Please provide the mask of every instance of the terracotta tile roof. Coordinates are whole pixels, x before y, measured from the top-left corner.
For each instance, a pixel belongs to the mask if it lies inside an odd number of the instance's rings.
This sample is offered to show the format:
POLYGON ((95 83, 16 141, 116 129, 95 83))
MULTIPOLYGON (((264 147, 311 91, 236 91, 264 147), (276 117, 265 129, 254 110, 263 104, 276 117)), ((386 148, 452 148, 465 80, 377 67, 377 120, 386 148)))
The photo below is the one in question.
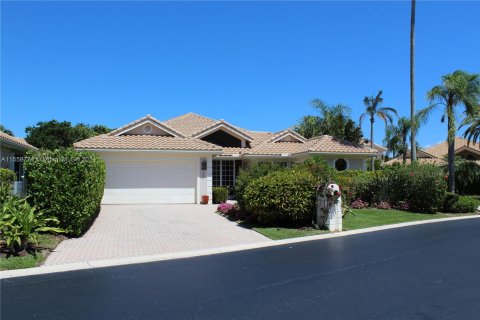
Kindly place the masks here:
POLYGON ((304 146, 303 143, 289 142, 279 142, 273 143, 269 142, 265 142, 254 147, 248 151, 245 152, 246 155, 276 155, 287 154, 300 153, 304 146))
POLYGON ((305 147, 303 152, 315 152, 338 153, 353 153, 378 154, 377 150, 344 140, 339 139, 329 135, 325 135, 310 139, 305 143, 305 147))
MULTIPOLYGON (((430 147, 426 148, 425 151, 439 158, 442 158, 448 155, 448 143, 449 142, 446 141, 439 143, 430 147)), ((455 140, 455 149, 456 151, 464 147, 470 148, 473 149, 472 151, 480 152, 480 143, 474 143, 476 144, 470 143, 470 145, 468 145, 468 143, 467 139, 456 137, 455 140)))
MULTIPOLYGON (((445 160, 438 158, 417 158, 417 162, 421 164, 428 164, 443 165, 447 163, 445 160)), ((396 163, 402 164, 403 162, 403 158, 401 157, 397 157, 383 163, 382 165, 392 165, 396 163)), ((411 160, 408 156, 407 159, 406 164, 410 164, 411 160)))
POLYGON ((5 133, 2 131, 0 131, 0 142, 3 141, 5 141, 13 144, 23 149, 30 149, 37 150, 37 148, 27 143, 25 139, 17 137, 14 137, 5 133))
MULTIPOLYGON (((246 130, 232 125, 222 120, 217 121, 194 113, 190 113, 162 122, 149 115, 123 126, 108 134, 95 137, 75 143, 75 147, 81 149, 105 149, 172 150, 206 150, 223 151, 223 156, 230 156, 239 154, 248 155, 271 155, 292 154, 309 152, 378 154, 377 150, 368 148, 358 144, 340 140, 330 136, 323 136, 300 142, 285 142, 281 141, 273 142, 275 138, 289 132, 288 129, 275 133, 246 130), (252 140, 249 148, 223 148, 193 137, 219 124, 230 126, 252 140), (184 138, 149 135, 129 135, 115 136, 115 135, 146 120, 150 120, 183 136, 184 138)), ((291 134, 295 136, 299 134, 295 133, 291 134)))
POLYGON ((163 123, 149 114, 147 114, 147 115, 143 117, 129 123, 108 133, 107 135, 112 136, 113 136, 134 126, 147 120, 149 120, 154 123, 156 123, 159 127, 163 127, 174 133, 178 136, 185 136, 178 131, 173 128, 164 122, 163 123))
MULTIPOLYGON (((380 152, 385 152, 389 150, 385 147, 374 143, 374 144, 373 148, 380 152)), ((370 144, 371 143, 363 141, 365 142, 361 143, 365 146, 370 148, 370 144)))
POLYGON ((165 124, 186 136, 191 136, 200 131, 215 124, 217 121, 213 119, 209 118, 193 113, 189 113, 182 115, 163 122, 165 124))
POLYGON ((241 155, 250 150, 251 149, 246 148, 234 147, 222 147, 223 154, 222 152, 221 156, 226 156, 241 155))
POLYGON ((274 136, 274 134, 270 132, 266 132, 254 131, 244 130, 249 136, 253 138, 253 141, 251 142, 250 143, 252 147, 259 144, 264 142, 267 140, 271 139, 272 136, 274 136))
POLYGON ((80 141, 74 144, 74 147, 80 149, 124 149, 147 150, 184 150, 207 151, 221 151, 222 148, 213 144, 198 139, 188 138, 181 138, 164 136, 144 135, 126 135, 118 136, 101 135, 80 141))
POLYGON ((238 131, 237 134, 243 135, 245 139, 252 141, 254 139, 248 135, 246 130, 240 128, 232 125, 222 119, 222 120, 217 121, 210 125, 190 135, 193 137, 197 137, 200 136, 204 133, 209 131, 209 130, 218 126, 222 125, 228 128, 232 128, 230 130, 234 131, 238 131))
POLYGON ((298 133, 290 129, 286 129, 273 134, 272 137, 268 140, 270 141, 274 141, 274 140, 279 138, 286 134, 289 134, 295 137, 301 141, 305 142, 307 139, 298 133))

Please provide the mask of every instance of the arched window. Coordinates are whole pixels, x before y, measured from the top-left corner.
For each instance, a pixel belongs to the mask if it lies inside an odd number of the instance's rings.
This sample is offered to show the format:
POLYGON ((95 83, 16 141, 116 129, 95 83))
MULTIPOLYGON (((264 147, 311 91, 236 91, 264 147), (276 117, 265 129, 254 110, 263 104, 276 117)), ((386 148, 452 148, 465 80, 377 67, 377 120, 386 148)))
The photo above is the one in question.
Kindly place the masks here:
POLYGON ((338 171, 342 171, 347 169, 348 168, 348 164, 346 159, 341 158, 334 161, 336 162, 334 163, 335 167, 338 171))

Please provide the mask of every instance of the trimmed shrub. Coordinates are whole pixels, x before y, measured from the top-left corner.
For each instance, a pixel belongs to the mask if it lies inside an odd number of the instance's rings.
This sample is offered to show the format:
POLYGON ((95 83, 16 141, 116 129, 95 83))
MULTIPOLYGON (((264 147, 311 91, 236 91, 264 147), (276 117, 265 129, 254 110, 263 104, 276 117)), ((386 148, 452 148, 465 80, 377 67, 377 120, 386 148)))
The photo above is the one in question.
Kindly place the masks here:
POLYGON ((469 213, 476 212, 476 210, 480 205, 480 201, 474 198, 475 197, 465 196, 459 196, 457 201, 452 205, 452 210, 449 212, 456 213, 469 213))
POLYGON ((281 171, 286 169, 279 164, 274 162, 268 162, 266 163, 260 163, 248 169, 241 169, 236 179, 235 186, 235 193, 237 202, 242 210, 244 210, 244 203, 243 199, 245 190, 250 183, 255 180, 259 178, 267 175, 272 172, 281 171))
POLYGON ((214 204, 217 204, 226 202, 228 197, 228 188, 226 187, 213 187, 212 190, 213 195, 213 199, 212 200, 214 204))
POLYGON ((456 190, 459 194, 466 195, 480 194, 480 164, 474 161, 465 160, 461 158, 457 158, 455 161, 455 184, 456 190))
POLYGON ((96 154, 85 151, 76 151, 72 149, 60 149, 52 151, 29 151, 25 162, 28 184, 28 192, 30 196, 30 201, 48 216, 59 219, 59 227, 65 230, 69 236, 79 236, 89 228, 99 211, 104 188, 106 172, 103 160, 96 154))
POLYGON ((442 210, 444 212, 448 212, 446 213, 455 212, 453 211, 453 207, 458 201, 460 196, 457 194, 449 192, 448 191, 445 195, 442 210))
POLYGON ((9 169, 0 168, 0 184, 4 184, 13 185, 13 183, 16 179, 16 173, 13 171, 9 169))
POLYGON ((310 171, 298 169, 294 169, 274 172, 259 178, 250 183, 245 190, 244 197, 245 206, 248 212, 257 218, 260 223, 265 224, 287 225, 305 223, 310 219, 314 211, 315 204, 316 180, 310 171))

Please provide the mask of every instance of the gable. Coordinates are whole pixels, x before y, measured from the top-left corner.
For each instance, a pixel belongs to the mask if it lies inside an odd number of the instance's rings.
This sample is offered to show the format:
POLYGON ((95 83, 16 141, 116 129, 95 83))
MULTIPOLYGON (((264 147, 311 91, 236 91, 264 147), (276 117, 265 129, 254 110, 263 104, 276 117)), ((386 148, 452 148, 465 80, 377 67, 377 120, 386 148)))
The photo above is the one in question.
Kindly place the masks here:
POLYGON ((150 116, 146 117, 138 120, 123 127, 109 133, 109 135, 113 136, 136 135, 144 135, 161 136, 178 137, 182 137, 180 134, 157 120, 150 116))
POLYGON ((291 130, 286 130, 284 131, 279 133, 274 136, 270 141, 275 143, 280 142, 285 142, 302 143, 307 142, 305 138, 299 134, 291 130))
POLYGON ((201 138, 201 139, 205 141, 219 146, 226 147, 242 147, 242 140, 236 137, 225 131, 220 129, 220 130, 215 131, 201 138))

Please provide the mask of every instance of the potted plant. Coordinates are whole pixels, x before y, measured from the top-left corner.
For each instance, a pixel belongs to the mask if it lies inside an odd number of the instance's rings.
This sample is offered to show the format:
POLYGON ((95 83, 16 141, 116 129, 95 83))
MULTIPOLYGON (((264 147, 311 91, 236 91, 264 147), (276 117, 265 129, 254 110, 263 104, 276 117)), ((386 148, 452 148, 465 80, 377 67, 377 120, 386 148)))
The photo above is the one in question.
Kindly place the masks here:
POLYGON ((207 195, 202 195, 201 197, 202 201, 201 199, 201 204, 208 204, 209 202, 209 196, 207 195))

